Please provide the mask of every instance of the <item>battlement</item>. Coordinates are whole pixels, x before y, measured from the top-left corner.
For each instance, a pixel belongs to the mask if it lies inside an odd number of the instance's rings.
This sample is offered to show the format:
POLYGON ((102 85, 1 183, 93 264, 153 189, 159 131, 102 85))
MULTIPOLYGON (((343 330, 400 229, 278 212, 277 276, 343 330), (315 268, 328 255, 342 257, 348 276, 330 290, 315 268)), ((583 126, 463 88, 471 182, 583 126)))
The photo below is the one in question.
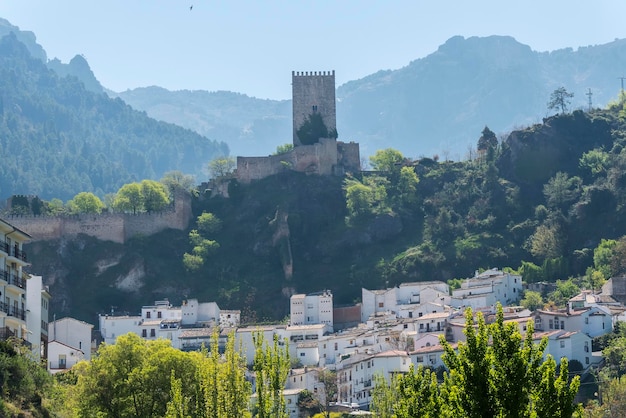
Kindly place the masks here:
POLYGON ((335 72, 334 70, 331 71, 313 71, 309 72, 309 71, 304 72, 298 71, 292 71, 292 77, 302 77, 323 76, 333 76, 334 78, 335 72))

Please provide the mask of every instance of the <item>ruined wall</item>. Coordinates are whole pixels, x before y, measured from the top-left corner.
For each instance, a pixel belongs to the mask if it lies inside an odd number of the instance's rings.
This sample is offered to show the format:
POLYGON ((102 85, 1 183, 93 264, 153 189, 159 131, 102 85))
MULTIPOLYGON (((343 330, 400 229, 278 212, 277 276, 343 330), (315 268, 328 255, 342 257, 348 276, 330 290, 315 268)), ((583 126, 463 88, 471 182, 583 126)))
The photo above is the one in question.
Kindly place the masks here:
POLYGON ((303 72, 292 72, 292 95, 293 117, 293 143, 296 147, 301 145, 296 133, 310 114, 317 113, 321 115, 323 121, 329 132, 336 131, 336 109, 335 86, 335 71, 303 72))
POLYGON ((338 159, 337 144, 336 140, 323 138, 317 144, 299 146, 288 152, 283 154, 265 157, 237 157, 237 161, 236 178, 243 183, 249 183, 254 180, 258 180, 281 172, 287 170, 292 170, 309 174, 328 175, 334 174, 338 159))
POLYGON ((338 160, 337 164, 344 172, 351 172, 355 173, 361 171, 360 160, 360 151, 359 144, 352 141, 348 143, 337 141, 337 148, 338 160))
POLYGON ((98 215, 94 214, 86 214, 63 216, 6 216, 8 222, 32 236, 33 240, 49 240, 75 236, 79 234, 85 234, 102 240, 123 243, 134 236, 139 235, 149 236, 168 228, 183 230, 187 228, 192 217, 190 196, 186 193, 180 193, 176 195, 174 204, 162 212, 149 214, 145 213, 136 214, 108 213, 98 215))

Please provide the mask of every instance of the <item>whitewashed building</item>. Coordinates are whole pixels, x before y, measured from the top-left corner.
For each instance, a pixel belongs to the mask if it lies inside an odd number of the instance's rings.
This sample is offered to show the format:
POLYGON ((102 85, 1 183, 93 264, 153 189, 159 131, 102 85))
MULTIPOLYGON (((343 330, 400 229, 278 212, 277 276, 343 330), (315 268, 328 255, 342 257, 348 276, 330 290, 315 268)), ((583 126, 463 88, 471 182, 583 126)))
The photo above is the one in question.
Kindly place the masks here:
POLYGON ((570 309, 556 311, 536 310, 532 315, 535 322, 535 330, 540 331, 563 330, 572 332, 579 331, 584 333, 593 338, 613 331, 613 319, 607 307, 591 306, 586 308, 570 310, 570 309))
POLYGON ((31 276, 26 282, 26 317, 27 339, 31 345, 31 350, 35 359, 47 359, 48 332, 49 314, 49 305, 51 300, 51 296, 48 290, 48 287, 43 285, 43 278, 40 276, 31 276))
POLYGON ((356 403, 362 408, 367 408, 371 400, 371 392, 375 385, 374 374, 382 375, 389 384, 393 375, 400 373, 407 373, 410 368, 411 361, 408 354, 404 351, 396 350, 391 350, 372 355, 364 354, 360 354, 346 355, 337 365, 337 403, 356 403))
POLYGON ((491 307, 495 306, 498 302, 503 306, 517 304, 521 298, 522 286, 522 277, 495 269, 491 269, 480 273, 477 272, 473 278, 468 278, 461 283, 461 287, 452 291, 451 306, 458 308, 470 307, 475 310, 480 308, 491 307))
POLYGON ((137 315, 136 316, 122 315, 99 315, 99 328, 103 341, 107 344, 114 344, 117 338, 122 335, 132 332, 138 335, 142 334, 141 333, 139 326, 142 320, 141 316, 137 315))
POLYGON ((332 332, 334 324, 333 319, 333 298, 332 294, 328 289, 320 292, 305 294, 296 294, 291 296, 290 301, 290 325, 293 326, 303 325, 324 324, 329 326, 332 332))
POLYGON ((369 318, 377 313, 387 312, 391 312, 398 317, 401 311, 406 312, 406 316, 409 317, 409 312, 419 309, 418 305, 429 303, 436 303, 442 305, 449 304, 449 288, 446 283, 439 281, 425 281, 427 282, 404 283, 396 287, 383 290, 368 290, 362 287, 361 322, 363 323, 367 322, 369 318))
POLYGON ((28 342, 28 332, 26 320, 26 283, 28 276, 23 268, 29 265, 26 253, 23 249, 23 245, 31 239, 30 235, 23 231, 0 219, 0 340, 4 340, 10 337, 15 337, 28 342))
POLYGON ((48 334, 49 338, 48 349, 48 370, 53 373, 69 368, 82 359, 87 360, 91 360, 92 342, 92 333, 93 325, 87 323, 70 317, 66 317, 61 319, 50 322, 48 326, 48 334))

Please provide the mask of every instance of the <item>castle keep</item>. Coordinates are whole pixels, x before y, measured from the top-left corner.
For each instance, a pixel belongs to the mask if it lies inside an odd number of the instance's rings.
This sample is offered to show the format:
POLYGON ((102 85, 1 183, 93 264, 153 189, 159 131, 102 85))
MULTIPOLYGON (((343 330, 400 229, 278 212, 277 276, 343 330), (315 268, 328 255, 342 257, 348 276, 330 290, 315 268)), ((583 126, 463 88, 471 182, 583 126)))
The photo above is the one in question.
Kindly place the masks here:
POLYGON ((358 143, 337 141, 335 85, 335 71, 309 72, 293 72, 292 76, 293 131, 293 141, 294 149, 286 153, 264 157, 237 157, 236 178, 243 183, 248 183, 288 170, 320 175, 343 175, 347 172, 360 171, 360 155, 358 143))

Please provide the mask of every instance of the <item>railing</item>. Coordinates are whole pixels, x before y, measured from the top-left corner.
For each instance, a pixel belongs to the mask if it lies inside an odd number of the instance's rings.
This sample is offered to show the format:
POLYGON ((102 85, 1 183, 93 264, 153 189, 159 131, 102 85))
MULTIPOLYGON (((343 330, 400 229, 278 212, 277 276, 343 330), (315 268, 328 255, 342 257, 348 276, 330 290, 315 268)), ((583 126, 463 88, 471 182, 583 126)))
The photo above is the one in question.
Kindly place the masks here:
POLYGON ((21 260, 25 262, 27 262, 27 255, 25 251, 20 249, 18 246, 14 246, 13 249, 12 253, 10 254, 9 255, 21 260))
POLYGON ((0 242, 0 251, 5 253, 9 254, 9 247, 8 243, 4 242, 0 242))
POLYGON ((10 306, 10 305, 4 302, 0 302, 0 311, 4 312, 5 313, 9 316, 19 318, 17 319, 25 320, 25 310, 21 308, 18 308, 14 306, 10 306))
POLYGON ((6 327, 2 327, 1 329, 0 327, 0 340, 6 340, 10 338, 15 336, 15 334, 10 328, 6 327))
POLYGON ((8 281, 9 276, 9 272, 5 270, 1 270, 3 271, 0 271, 0 280, 8 281))
POLYGON ((8 275, 8 280, 6 277, 5 280, 9 283, 7 284, 12 285, 20 288, 25 289, 25 279, 21 277, 14 273, 8 275))

